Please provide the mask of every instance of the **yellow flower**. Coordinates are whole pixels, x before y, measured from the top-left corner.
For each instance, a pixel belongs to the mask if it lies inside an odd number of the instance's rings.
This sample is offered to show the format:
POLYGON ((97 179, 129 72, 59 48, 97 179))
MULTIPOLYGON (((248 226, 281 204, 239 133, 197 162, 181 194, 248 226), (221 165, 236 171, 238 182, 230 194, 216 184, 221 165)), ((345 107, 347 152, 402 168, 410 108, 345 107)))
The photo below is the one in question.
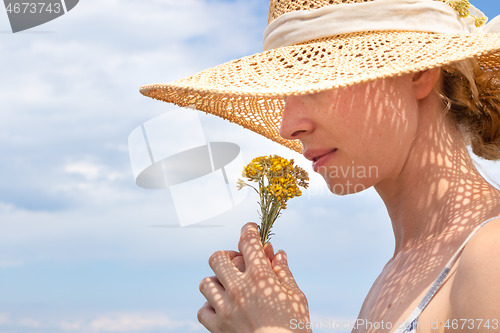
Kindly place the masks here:
POLYGON ((262 165, 258 162, 252 161, 251 163, 247 165, 244 169, 243 176, 249 178, 249 180, 258 179, 260 179, 264 173, 264 169, 262 165))
POLYGON ((294 160, 288 160, 276 155, 254 158, 244 169, 242 175, 250 181, 259 183, 258 189, 240 179, 237 181, 237 188, 240 189, 246 186, 252 187, 259 195, 262 221, 260 227, 261 240, 263 244, 269 241, 270 231, 275 221, 280 214, 282 210, 287 208, 287 200, 303 195, 299 187, 307 188, 309 179, 307 172, 301 168, 294 165, 294 160))
POLYGON ((488 18, 484 16, 478 17, 480 16, 473 16, 475 20, 475 25, 478 29, 479 28, 484 25, 485 25, 488 19, 488 18))
POLYGON ((450 6, 457 12, 460 17, 464 18, 470 15, 470 5, 469 0, 450 0, 446 3, 450 6))
POLYGON ((241 179, 238 179, 237 184, 237 189, 240 190, 244 187, 248 185, 241 179))

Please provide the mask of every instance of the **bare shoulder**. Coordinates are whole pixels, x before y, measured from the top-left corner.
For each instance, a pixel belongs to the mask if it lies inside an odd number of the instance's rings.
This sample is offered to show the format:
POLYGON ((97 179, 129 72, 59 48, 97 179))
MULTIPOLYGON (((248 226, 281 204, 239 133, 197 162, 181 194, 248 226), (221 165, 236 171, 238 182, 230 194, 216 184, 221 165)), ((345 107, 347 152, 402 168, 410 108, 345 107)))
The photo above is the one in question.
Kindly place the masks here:
MULTIPOLYGON (((479 318, 500 321, 500 277, 500 217, 484 225, 470 240, 464 249, 460 257, 452 287, 450 298, 450 318, 463 319, 479 318)), ((481 331, 485 327, 476 330, 481 331)))

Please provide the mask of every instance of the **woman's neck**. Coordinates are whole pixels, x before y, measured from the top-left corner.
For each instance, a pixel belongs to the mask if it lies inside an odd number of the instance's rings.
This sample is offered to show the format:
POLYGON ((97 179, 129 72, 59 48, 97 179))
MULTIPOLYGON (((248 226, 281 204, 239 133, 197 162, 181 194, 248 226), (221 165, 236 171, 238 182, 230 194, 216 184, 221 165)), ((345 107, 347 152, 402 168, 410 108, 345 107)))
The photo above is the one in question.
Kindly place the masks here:
POLYGON ((402 251, 414 248, 426 242, 441 240, 440 235, 451 232, 460 232, 478 224, 487 218, 500 214, 500 192, 488 183, 479 173, 472 162, 461 134, 446 118, 441 112, 432 112, 437 105, 423 105, 416 138, 403 168, 397 172, 392 179, 387 179, 374 186, 385 204, 392 222, 395 239, 395 255, 402 251))

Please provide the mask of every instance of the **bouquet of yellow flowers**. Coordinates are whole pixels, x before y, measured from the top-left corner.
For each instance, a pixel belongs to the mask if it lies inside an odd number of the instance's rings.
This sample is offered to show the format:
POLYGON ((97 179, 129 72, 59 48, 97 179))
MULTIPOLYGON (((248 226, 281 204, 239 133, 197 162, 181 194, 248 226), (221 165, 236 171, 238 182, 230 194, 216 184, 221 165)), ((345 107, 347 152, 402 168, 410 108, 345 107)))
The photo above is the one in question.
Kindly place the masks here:
POLYGON ((269 241, 271 235, 270 231, 275 221, 280 214, 282 209, 286 209, 287 202, 290 198, 301 196, 302 193, 299 187, 307 188, 309 177, 307 172, 299 166, 294 165, 294 160, 288 160, 276 155, 271 156, 264 156, 253 159, 244 169, 242 175, 248 181, 259 183, 257 188, 241 179, 238 180, 238 189, 240 190, 246 186, 253 188, 258 194, 260 198, 259 204, 260 208, 261 224, 259 228, 261 239, 263 245, 269 241))

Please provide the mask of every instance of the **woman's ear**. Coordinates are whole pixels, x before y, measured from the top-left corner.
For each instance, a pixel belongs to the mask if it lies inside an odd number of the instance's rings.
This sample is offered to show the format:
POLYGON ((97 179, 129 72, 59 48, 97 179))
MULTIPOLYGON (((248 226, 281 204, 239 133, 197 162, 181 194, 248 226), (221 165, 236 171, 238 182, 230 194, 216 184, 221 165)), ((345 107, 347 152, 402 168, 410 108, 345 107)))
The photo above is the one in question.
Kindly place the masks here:
POLYGON ((413 74, 412 80, 413 88, 415 96, 418 100, 426 98, 433 90, 440 78, 441 68, 435 68, 419 72, 413 74))

